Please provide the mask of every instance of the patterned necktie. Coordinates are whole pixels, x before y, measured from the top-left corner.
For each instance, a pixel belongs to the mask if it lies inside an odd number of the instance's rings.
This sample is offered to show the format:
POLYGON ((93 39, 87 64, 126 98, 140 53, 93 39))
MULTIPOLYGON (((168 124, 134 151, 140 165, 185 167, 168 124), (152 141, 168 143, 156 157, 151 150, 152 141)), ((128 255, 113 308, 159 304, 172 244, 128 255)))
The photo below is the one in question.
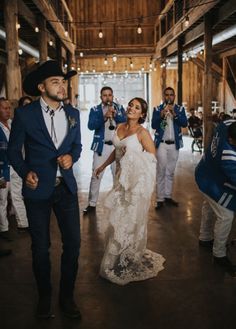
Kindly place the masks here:
POLYGON ((57 143, 57 139, 56 134, 54 123, 54 117, 55 113, 54 110, 50 109, 49 107, 48 109, 51 119, 51 137, 54 143, 57 143))

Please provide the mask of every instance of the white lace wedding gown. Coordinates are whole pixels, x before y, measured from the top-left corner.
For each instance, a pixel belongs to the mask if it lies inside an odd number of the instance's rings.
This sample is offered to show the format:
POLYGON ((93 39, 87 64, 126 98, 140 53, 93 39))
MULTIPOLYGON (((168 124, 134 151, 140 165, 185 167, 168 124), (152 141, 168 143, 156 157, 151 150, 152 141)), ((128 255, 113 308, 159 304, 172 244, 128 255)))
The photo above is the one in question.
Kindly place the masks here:
POLYGON ((120 140, 115 132, 113 142, 116 149, 116 162, 117 168, 116 177, 113 189, 106 198, 104 205, 110 209, 109 224, 106 238, 107 242, 105 252, 101 263, 100 272, 101 276, 119 285, 124 285, 130 282, 144 280, 156 276, 158 272, 164 269, 163 264, 165 260, 162 255, 156 253, 146 249, 147 239, 147 216, 150 204, 151 197, 156 180, 156 158, 148 152, 144 152, 136 134, 132 135, 120 140), (126 151, 124 155, 122 149, 126 146, 126 151))

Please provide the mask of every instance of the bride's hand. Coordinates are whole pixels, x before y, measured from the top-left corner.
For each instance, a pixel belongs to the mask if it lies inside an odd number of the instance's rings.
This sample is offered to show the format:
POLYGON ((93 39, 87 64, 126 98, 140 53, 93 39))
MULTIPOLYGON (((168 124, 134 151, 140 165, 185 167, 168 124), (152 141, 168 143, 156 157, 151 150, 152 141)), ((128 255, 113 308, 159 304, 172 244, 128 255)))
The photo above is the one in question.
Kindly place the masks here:
POLYGON ((100 173, 104 170, 104 167, 102 166, 99 167, 94 170, 94 176, 97 178, 99 178, 100 173))

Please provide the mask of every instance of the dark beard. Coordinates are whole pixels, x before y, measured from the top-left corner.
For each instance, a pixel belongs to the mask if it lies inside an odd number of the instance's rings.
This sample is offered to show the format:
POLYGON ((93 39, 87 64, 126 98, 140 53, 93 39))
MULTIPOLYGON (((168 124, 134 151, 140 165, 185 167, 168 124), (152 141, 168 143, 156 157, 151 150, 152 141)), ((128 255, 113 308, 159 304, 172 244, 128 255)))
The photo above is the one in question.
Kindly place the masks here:
POLYGON ((51 94, 47 91, 45 91, 46 96, 52 100, 55 101, 59 102, 64 101, 67 97, 68 96, 61 97, 63 98, 56 96, 58 95, 53 95, 51 94))

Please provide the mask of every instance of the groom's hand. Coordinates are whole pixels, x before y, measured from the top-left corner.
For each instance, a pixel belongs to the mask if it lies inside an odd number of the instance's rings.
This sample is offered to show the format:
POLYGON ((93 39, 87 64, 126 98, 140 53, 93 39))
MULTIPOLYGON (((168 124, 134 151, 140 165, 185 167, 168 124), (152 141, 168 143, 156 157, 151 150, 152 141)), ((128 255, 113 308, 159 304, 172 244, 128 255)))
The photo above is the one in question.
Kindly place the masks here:
POLYGON ((37 188, 38 184, 38 177, 36 173, 32 171, 31 171, 27 174, 26 179, 26 186, 34 190, 35 189, 37 188))
POLYGON ((71 155, 67 154, 63 155, 62 155, 57 158, 57 161, 61 168, 66 170, 67 169, 71 168, 73 164, 72 157, 71 155))

